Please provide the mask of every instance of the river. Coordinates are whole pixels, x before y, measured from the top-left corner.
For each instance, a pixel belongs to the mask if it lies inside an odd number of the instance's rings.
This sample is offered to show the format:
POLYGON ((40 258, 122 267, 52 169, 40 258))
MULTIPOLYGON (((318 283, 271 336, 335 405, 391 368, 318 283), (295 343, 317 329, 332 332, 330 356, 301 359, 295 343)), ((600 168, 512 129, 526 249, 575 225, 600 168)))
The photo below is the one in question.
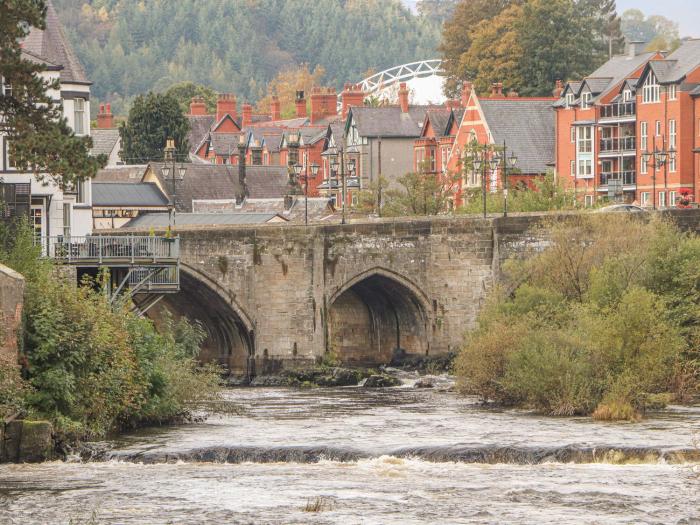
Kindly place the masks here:
POLYGON ((397 388, 376 390, 355 388, 301 390, 270 388, 226 390, 225 401, 237 410, 212 416, 202 423, 169 428, 143 429, 114 442, 107 458, 88 462, 73 461, 28 465, 0 465, 0 524, 194 524, 302 524, 613 523, 700 523, 700 453, 693 447, 692 436, 700 432, 700 407, 672 407, 637 423, 598 423, 586 418, 546 418, 522 411, 486 409, 475 400, 437 389, 397 388))

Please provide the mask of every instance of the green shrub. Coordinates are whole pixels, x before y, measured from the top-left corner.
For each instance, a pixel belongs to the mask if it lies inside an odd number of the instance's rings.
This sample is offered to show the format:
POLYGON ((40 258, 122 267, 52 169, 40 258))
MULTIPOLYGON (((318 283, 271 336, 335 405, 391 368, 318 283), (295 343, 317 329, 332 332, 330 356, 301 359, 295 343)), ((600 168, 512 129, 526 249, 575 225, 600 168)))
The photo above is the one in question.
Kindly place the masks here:
POLYGON ((516 287, 513 294, 496 293, 480 314, 478 327, 467 336, 465 347, 456 360, 459 390, 507 405, 531 407, 552 415, 592 414, 599 419, 637 419, 647 408, 657 407, 672 394, 677 399, 689 399, 699 391, 698 344, 699 299, 695 287, 700 281, 695 254, 700 255, 700 244, 695 236, 680 233, 672 224, 660 220, 644 221, 627 217, 575 216, 563 223, 551 224, 550 247, 526 260, 512 263, 507 268, 506 286, 516 287), (665 264, 671 258, 675 265, 665 264))

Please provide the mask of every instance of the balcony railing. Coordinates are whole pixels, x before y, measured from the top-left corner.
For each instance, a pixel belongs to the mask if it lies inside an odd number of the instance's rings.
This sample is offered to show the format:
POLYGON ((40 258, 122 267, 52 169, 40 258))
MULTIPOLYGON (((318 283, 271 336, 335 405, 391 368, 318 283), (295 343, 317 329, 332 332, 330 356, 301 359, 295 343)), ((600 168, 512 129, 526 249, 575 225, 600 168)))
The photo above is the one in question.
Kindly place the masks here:
POLYGON ((129 275, 129 279, 128 284, 131 289, 138 287, 139 293, 153 292, 155 291, 159 292, 178 291, 180 282, 179 275, 179 266, 169 266, 167 267, 157 267, 153 268, 145 267, 138 267, 133 269, 129 275))
POLYGON ((623 103, 618 103, 605 105, 601 106, 601 112, 600 119, 611 119, 633 117, 636 115, 636 102, 625 102, 623 103))
POLYGON ((600 153, 611 153, 634 152, 636 151, 636 139, 633 135, 628 137, 616 138, 605 138, 600 140, 600 153))
POLYGON ((157 263, 162 264, 177 264, 179 257, 179 238, 171 238, 152 236, 95 236, 71 237, 57 236, 41 239, 44 254, 62 261, 75 264, 79 263, 108 264, 128 264, 128 265, 157 263))
POLYGON ((607 185, 610 180, 622 180, 623 186, 628 186, 636 184, 636 171, 632 170, 625 170, 627 171, 615 172, 604 172, 600 174, 600 185, 607 185))

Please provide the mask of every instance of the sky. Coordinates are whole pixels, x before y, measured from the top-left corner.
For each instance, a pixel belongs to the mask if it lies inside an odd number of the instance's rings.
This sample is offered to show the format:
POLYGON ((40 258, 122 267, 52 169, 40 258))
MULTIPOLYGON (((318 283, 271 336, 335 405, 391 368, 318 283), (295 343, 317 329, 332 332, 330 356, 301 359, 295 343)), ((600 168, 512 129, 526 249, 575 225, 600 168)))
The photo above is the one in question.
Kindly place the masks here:
POLYGON ((700 0, 617 0, 617 9, 620 14, 628 9, 635 8, 639 9, 647 15, 658 14, 670 19, 679 23, 680 33, 681 37, 689 36, 696 37, 700 37, 700 0))

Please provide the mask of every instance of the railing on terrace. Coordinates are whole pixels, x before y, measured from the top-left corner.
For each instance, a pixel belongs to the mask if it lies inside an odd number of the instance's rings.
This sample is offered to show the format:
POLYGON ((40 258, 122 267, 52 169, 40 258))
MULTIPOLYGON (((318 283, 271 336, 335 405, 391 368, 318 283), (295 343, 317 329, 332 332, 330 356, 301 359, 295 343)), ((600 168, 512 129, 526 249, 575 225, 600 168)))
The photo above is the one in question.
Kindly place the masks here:
POLYGON ((605 138, 600 140, 600 152, 603 153, 632 152, 636 152, 636 139, 633 135, 628 137, 616 138, 605 138))
POLYGON ((625 102, 623 103, 618 103, 605 105, 601 106, 601 113, 600 118, 605 119, 609 119, 630 117, 634 117, 636 114, 636 102, 625 102))
POLYGON ((180 244, 179 238, 171 238, 152 236, 110 236, 92 235, 94 236, 70 237, 58 236, 41 239, 44 254, 68 263, 81 263, 142 264, 154 263, 167 264, 176 264, 179 258, 180 244))
POLYGON ((636 185, 636 171, 632 170, 627 170, 620 172, 605 172, 600 174, 600 185, 607 185, 609 180, 622 180, 623 186, 636 185))
POLYGON ((139 293, 142 293, 154 291, 163 292, 179 290, 179 266, 175 266, 148 268, 150 267, 142 267, 134 268, 130 271, 128 284, 130 289, 138 288, 139 293))

